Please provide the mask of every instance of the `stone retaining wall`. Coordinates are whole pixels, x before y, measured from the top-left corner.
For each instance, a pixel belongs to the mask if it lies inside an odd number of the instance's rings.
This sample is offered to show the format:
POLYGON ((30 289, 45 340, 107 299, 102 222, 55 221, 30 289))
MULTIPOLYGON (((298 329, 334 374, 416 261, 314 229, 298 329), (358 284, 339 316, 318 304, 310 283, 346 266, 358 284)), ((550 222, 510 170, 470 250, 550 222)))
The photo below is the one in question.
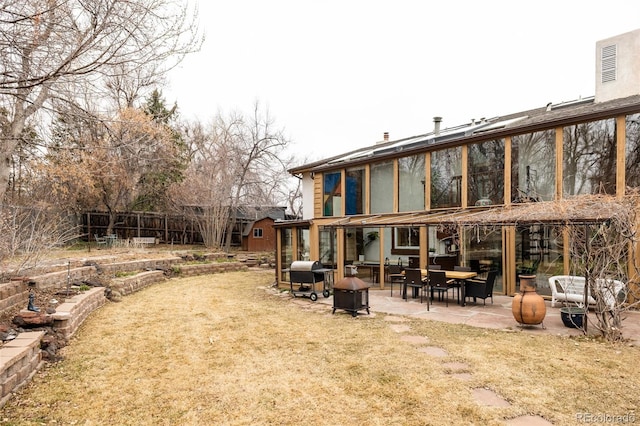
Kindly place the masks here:
POLYGON ((22 281, 11 281, 7 283, 0 284, 0 312, 3 312, 15 306, 22 305, 26 306, 29 294, 29 289, 26 283, 22 281))
MULTIPOLYGON (((181 261, 180 257, 160 260, 145 260, 93 266, 85 266, 68 271, 73 280, 84 280, 100 273, 112 275, 119 271, 145 271, 129 277, 112 279, 112 290, 117 291, 124 296, 156 283, 167 279, 162 269, 172 270, 179 276, 193 276, 247 270, 247 265, 240 262, 230 262, 176 265, 181 261)), ((31 378, 42 362, 41 341, 46 333, 42 331, 21 333, 13 340, 5 343, 0 349, 0 408, 8 400, 11 394, 31 378)), ((51 315, 53 319, 53 328, 67 340, 71 338, 89 314, 106 303, 105 287, 94 287, 89 290, 65 299, 65 301, 56 307, 56 312, 51 315)), ((24 305, 28 299, 29 288, 25 281, 14 281, 0 285, 0 306, 12 307, 17 302, 24 305)), ((59 271, 28 279, 38 288, 64 287, 67 282, 67 271, 59 271)))
POLYGON ((130 277, 119 278, 112 280, 112 290, 117 291, 120 295, 124 296, 128 295, 148 286, 167 279, 163 271, 158 270, 154 271, 149 271, 140 273, 130 277))
POLYGON ((193 276, 236 271, 246 271, 248 268, 246 264, 238 262, 222 262, 220 263, 203 263, 180 265, 175 266, 178 270, 177 274, 181 276, 193 276))
MULTIPOLYGON (((53 328, 60 333, 67 340, 73 335, 90 313, 102 306, 106 302, 105 291, 105 287, 94 287, 94 288, 68 298, 62 303, 56 307, 56 312, 51 315, 54 321, 53 328)), ((2 350, 0 348, 0 355, 2 350)))
POLYGON ((68 281, 75 282, 89 281, 99 275, 113 276, 118 272, 130 272, 146 270, 167 269, 183 260, 178 257, 173 258, 157 259, 146 259, 115 263, 103 264, 87 265, 66 270, 57 271, 36 276, 25 277, 24 280, 28 281, 33 284, 35 288, 41 289, 62 288, 66 286, 68 281))
POLYGON ((65 287, 68 281, 86 281, 97 276, 97 271, 95 266, 83 266, 77 268, 61 271, 53 272, 37 276, 29 277, 28 281, 34 285, 37 289, 52 289, 65 287))
POLYGON ((40 343, 45 333, 41 331, 20 333, 15 339, 4 344, 0 350, 0 406, 3 406, 10 397, 12 393, 18 389, 30 379, 39 367, 42 361, 42 353, 40 349, 40 343))
POLYGON ((110 275, 114 275, 118 272, 129 272, 160 269, 168 269, 175 264, 182 262, 182 259, 178 257, 171 257, 173 258, 137 260, 117 263, 101 264, 97 266, 97 267, 102 274, 110 275))

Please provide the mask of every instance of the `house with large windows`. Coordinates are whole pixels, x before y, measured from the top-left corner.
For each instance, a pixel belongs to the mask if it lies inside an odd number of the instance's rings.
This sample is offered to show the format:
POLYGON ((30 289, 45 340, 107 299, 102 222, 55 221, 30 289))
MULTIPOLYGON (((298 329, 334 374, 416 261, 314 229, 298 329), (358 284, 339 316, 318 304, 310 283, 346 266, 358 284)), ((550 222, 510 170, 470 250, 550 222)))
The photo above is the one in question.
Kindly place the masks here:
MULTIPOLYGON (((277 275, 280 283, 288 283, 287 269, 294 260, 315 260, 336 271, 336 280, 344 276, 345 265, 357 264, 359 277, 383 288, 388 279, 385 275, 386 266, 395 263, 424 268, 429 264, 440 264, 445 270, 459 264, 479 270, 497 270, 496 293, 515 294, 518 273, 536 273, 540 292, 544 294, 548 277, 568 272, 570 259, 567 226, 605 223, 621 201, 640 187, 640 29, 596 42, 596 79, 595 96, 562 103, 551 103, 529 110, 444 128, 440 117, 435 117, 432 128, 426 134, 393 140, 385 133, 381 141, 364 148, 294 168, 289 171, 303 182, 303 220, 277 222, 277 275)), ((640 258, 621 259, 629 264, 629 279, 637 281, 631 266, 640 263, 640 258)))

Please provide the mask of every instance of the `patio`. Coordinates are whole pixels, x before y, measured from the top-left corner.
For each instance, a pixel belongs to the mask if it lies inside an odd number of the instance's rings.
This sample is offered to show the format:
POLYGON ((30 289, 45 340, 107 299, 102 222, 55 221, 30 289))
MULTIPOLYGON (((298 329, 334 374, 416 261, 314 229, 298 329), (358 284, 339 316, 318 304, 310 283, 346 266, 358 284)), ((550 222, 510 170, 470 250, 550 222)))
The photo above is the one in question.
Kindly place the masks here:
MULTIPOLYGON (((443 322, 495 329, 500 329, 518 331, 534 334, 549 334, 561 336, 580 336, 583 331, 565 327, 560 316, 560 306, 551 307, 549 299, 545 303, 547 312, 544 321, 544 329, 540 325, 530 326, 520 326, 515 320, 512 313, 512 305, 513 297, 500 295, 494 295, 494 304, 488 300, 485 306, 480 299, 477 304, 468 301, 466 306, 460 306, 454 301, 446 307, 444 303, 436 301, 431 304, 428 312, 426 303, 420 303, 420 299, 413 299, 403 300, 397 291, 392 298, 388 289, 381 290, 372 285, 369 291, 369 302, 371 314, 403 315, 443 322)), ((623 336, 635 345, 640 345, 640 312, 634 311, 627 314, 622 327, 623 336)), ((320 297, 316 303, 320 303, 332 306, 333 302, 333 297, 326 298, 320 297)), ((359 313, 360 317, 367 313, 359 313)), ((591 309, 590 316, 594 313, 591 309)), ((595 327, 590 330, 595 332, 595 327)))

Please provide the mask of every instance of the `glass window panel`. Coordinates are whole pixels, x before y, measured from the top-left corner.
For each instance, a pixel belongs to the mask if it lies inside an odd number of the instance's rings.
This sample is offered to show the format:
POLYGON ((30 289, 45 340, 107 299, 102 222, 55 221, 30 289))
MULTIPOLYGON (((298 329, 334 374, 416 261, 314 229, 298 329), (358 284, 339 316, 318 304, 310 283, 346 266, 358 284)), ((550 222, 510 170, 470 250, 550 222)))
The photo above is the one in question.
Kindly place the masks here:
POLYGON ((565 196, 602 193, 615 194, 616 186, 616 150, 615 119, 608 119, 564 127, 563 132, 563 192, 565 196))
POLYGON ((478 272, 481 278, 485 278, 490 269, 498 271, 494 285, 494 293, 500 294, 504 294, 504 284, 502 266, 502 233, 499 228, 475 226, 473 227, 466 227, 463 229, 464 235, 464 265, 471 267, 474 271, 478 272))
POLYGON ((332 173, 325 173, 323 183, 324 184, 323 191, 324 199, 323 216, 342 216, 341 180, 341 172, 336 172, 332 173))
POLYGON ((357 169, 349 169, 346 173, 346 197, 345 201, 346 205, 346 215, 364 214, 365 198, 365 168, 359 168, 357 169))
POLYGON ((632 188, 636 188, 640 187, 640 114, 634 114, 626 117, 626 157, 625 166, 626 186, 632 188))
POLYGON ((552 201, 555 197, 555 183, 556 179, 555 162, 555 130, 546 130, 512 137, 511 197, 513 202, 524 202, 533 200, 540 201, 552 201))
POLYGON ((306 261, 310 260, 310 242, 309 229, 305 228, 298 228, 297 231, 298 239, 297 241, 298 255, 297 259, 306 261))
POLYGON ((425 154, 418 154, 418 155, 400 158, 398 161, 399 175, 398 185, 399 203, 399 211, 420 211, 424 210, 425 158, 425 154))
POLYGON ((537 292, 542 295, 551 295, 551 290, 547 279, 555 275, 562 275, 564 270, 563 251, 563 236, 561 227, 537 225, 519 226, 516 231, 516 280, 519 275, 536 275, 537 292))
POLYGON ((395 232, 394 243, 394 249, 419 249, 420 240, 419 239, 419 228, 407 227, 403 227, 401 228, 394 228, 395 232))
POLYGON ((283 270, 281 279, 285 281, 289 279, 286 272, 284 270, 289 268, 293 260, 293 240, 292 242, 293 230, 290 228, 282 228, 280 232, 281 232, 281 249, 280 253, 281 259, 281 266, 282 270, 283 270))
POLYGON ((360 261, 362 255, 362 260, 364 260, 364 243, 363 228, 345 228, 345 237, 344 241, 345 243, 344 250, 345 260, 346 264, 351 264, 355 262, 360 261))
POLYGON ((366 261, 379 261, 380 257, 380 241, 379 228, 363 228, 364 242, 364 252, 366 261))
MULTIPOLYGON (((420 247, 420 227, 393 227, 391 234, 391 254, 399 256, 404 255, 418 255, 420 247)), ((407 259, 402 258, 405 263, 407 259)))
POLYGON ((440 265, 444 269, 448 269, 452 270, 458 263, 460 248, 459 236, 455 230, 447 227, 433 226, 427 226, 428 242, 428 263, 440 265))
POLYGON ((434 151, 431 155, 431 208, 457 207, 461 206, 461 188, 462 182, 461 147, 447 149, 438 151, 434 151))
POLYGON ((371 213, 389 213, 393 212, 393 198, 394 194, 393 187, 394 178, 393 173, 393 164, 392 160, 387 162, 375 163, 370 167, 370 181, 371 205, 370 207, 371 213))
POLYGON ((337 246, 336 229, 321 229, 319 232, 319 243, 320 257, 319 262, 326 268, 336 269, 337 265, 336 260, 337 246))
POLYGON ((480 205, 503 204, 504 194, 504 164, 505 158, 504 139, 499 139, 468 145, 468 201, 469 205, 480 205))

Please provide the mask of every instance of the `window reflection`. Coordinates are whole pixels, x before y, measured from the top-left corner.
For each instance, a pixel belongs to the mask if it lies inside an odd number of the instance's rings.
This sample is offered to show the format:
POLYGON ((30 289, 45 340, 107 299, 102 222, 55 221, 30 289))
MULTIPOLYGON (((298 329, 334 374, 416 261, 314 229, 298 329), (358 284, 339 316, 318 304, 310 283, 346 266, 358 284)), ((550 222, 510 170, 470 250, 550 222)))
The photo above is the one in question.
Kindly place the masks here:
POLYGON ((626 186, 632 188, 639 188, 640 186, 640 114, 634 114, 626 117, 626 159, 625 166, 626 186))
POLYGON ((469 205, 480 205, 503 204, 504 194, 504 140, 500 139, 469 145, 468 150, 468 201, 469 205))
POLYGON ((461 147, 447 149, 438 151, 434 151, 431 155, 431 208, 457 207, 461 206, 462 167, 461 164, 461 147))
POLYGON ((563 132, 563 192, 565 196, 602 193, 615 194, 616 188, 616 152, 615 119, 608 119, 564 127, 563 132))
POLYGON ((546 130, 512 137, 511 197, 513 202, 542 201, 550 201, 554 199, 555 191, 555 130, 546 130))

